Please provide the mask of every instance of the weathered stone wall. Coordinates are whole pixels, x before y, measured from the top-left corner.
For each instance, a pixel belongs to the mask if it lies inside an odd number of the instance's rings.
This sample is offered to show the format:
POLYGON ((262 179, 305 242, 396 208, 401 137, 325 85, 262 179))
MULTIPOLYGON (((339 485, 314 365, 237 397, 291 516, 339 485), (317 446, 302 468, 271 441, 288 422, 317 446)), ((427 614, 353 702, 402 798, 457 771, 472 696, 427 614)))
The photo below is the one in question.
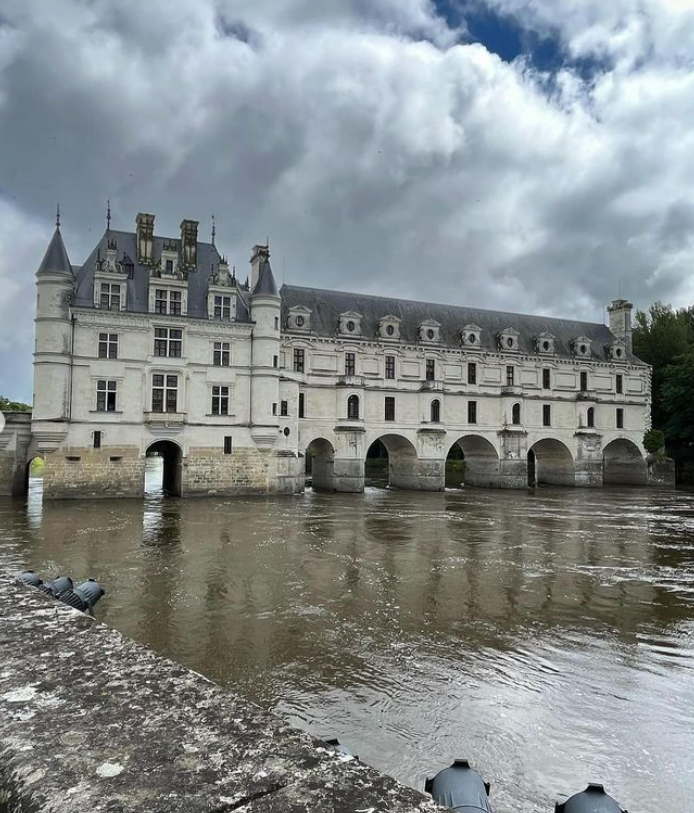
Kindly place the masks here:
POLYGON ((125 446, 109 446, 108 448, 96 449, 85 447, 61 449, 46 453, 44 473, 44 497, 48 499, 125 497, 141 497, 144 492, 145 459, 137 448, 125 446))
POLYGON ((279 493, 294 493, 303 490, 303 477, 300 470, 302 462, 294 454, 278 455, 271 452, 262 452, 252 447, 235 447, 231 454, 224 454, 222 449, 215 447, 198 447, 189 449, 183 463, 182 496, 197 496, 279 493))
POLYGON ((0 575, 0 813, 120 811, 131 813, 222 813, 233 810, 243 813, 351 813, 368 810, 374 813, 433 813, 439 809, 431 800, 353 759, 341 756, 275 716, 227 692, 200 675, 162 658, 88 617, 58 603, 33 588, 17 584, 0 575))
POLYGON ((24 492, 27 480, 27 469, 30 440, 31 413, 6 413, 5 418, 5 425, 0 434, 0 496, 21 496, 24 492))

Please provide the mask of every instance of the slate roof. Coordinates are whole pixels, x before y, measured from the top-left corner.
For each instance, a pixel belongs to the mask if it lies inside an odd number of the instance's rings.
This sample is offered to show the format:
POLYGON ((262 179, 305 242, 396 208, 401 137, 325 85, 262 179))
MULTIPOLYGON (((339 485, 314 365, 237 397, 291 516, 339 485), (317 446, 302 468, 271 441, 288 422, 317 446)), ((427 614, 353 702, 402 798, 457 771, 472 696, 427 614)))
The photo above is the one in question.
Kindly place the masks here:
MULTIPOLYGON (((540 333, 549 332, 555 337, 555 356, 573 358, 571 342, 580 336, 591 339, 591 359, 610 361, 605 348, 616 339, 609 328, 602 324, 465 307, 421 302, 289 285, 284 285, 281 290, 284 325, 289 307, 302 306, 311 309, 310 322, 312 334, 325 337, 334 337, 337 333, 340 315, 350 311, 361 314, 361 339, 377 339, 379 319, 387 315, 396 315, 400 320, 400 342, 419 344, 419 328, 422 323, 433 319, 440 324, 440 346, 461 349, 461 330, 470 324, 481 327, 480 349, 498 353, 498 334, 508 327, 519 331, 519 353, 537 355, 535 339, 540 333)), ((632 354, 627 354, 627 360, 637 364, 643 364, 632 354)))
POLYGON ((73 270, 59 229, 57 226, 52 237, 42 261, 35 275, 39 276, 49 273, 59 273, 69 275, 73 275, 73 270))
MULTIPOLYGON (((94 273, 98 252, 105 258, 108 241, 115 241, 117 249, 117 260, 121 262, 125 253, 133 264, 133 276, 128 282, 128 292, 127 311, 143 313, 148 313, 148 291, 150 268, 137 262, 136 237, 134 232, 111 230, 105 232, 83 264, 77 271, 76 280, 76 307, 93 307, 94 273)), ((210 243, 197 242, 197 267, 188 273, 188 316, 207 319, 207 299, 209 276, 216 271, 221 258, 215 246, 210 243)), ((169 246, 173 243, 180 252, 180 238, 172 238, 155 235, 153 239, 153 255, 155 262, 159 260, 164 244, 169 246)), ((248 306, 242 293, 237 292, 236 314, 237 321, 244 322, 250 321, 248 306)))
POLYGON ((269 260, 265 260, 261 265, 257 282, 252 294, 255 295, 264 295, 268 296, 279 297, 277 288, 269 260))

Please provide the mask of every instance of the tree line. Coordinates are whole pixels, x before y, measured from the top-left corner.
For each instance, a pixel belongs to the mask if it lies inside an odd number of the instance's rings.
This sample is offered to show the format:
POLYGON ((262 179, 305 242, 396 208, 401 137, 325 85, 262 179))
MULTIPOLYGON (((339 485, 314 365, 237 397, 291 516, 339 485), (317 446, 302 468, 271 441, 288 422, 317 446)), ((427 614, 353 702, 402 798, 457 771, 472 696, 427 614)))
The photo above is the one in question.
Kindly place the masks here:
POLYGON ((634 354, 652 367, 652 426, 655 431, 650 434, 650 442, 646 444, 648 451, 655 451, 655 447, 659 445, 676 460, 679 475, 682 480, 694 481, 694 306, 679 309, 657 302, 646 311, 637 311, 633 333, 634 354))

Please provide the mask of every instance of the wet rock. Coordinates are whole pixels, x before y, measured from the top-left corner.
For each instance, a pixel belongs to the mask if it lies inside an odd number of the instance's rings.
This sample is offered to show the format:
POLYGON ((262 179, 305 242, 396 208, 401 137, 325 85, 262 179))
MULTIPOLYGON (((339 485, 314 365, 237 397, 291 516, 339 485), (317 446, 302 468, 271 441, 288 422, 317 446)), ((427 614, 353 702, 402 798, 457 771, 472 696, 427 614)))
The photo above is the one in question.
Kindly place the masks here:
POLYGON ((240 808, 251 813, 281 811, 388 811, 394 813, 438 809, 430 800, 354 760, 343 761, 332 749, 317 747, 308 735, 180 665, 164 659, 92 619, 6 576, 0 580, 0 810, 75 813, 85 810, 208 813, 240 808))

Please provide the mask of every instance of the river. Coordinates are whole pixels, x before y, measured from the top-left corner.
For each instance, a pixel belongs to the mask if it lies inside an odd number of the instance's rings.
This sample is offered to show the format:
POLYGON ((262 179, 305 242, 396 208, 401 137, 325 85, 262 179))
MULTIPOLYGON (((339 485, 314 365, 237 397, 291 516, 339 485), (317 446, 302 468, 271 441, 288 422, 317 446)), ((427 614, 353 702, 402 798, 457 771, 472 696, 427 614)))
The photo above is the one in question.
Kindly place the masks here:
POLYGON ((694 799, 694 493, 640 489, 549 489, 515 492, 466 489, 441 493, 415 493, 370 489, 363 495, 323 495, 310 492, 298 497, 177 500, 40 502, 40 481, 33 480, 28 503, 0 498, 0 565, 16 569, 28 565, 43 574, 98 578, 108 592, 97 608, 98 618, 161 653, 185 664, 319 736, 336 736, 368 763, 421 790, 425 777, 463 756, 490 781, 497 813, 553 812, 553 804, 595 780, 633 813, 690 813, 694 799))

